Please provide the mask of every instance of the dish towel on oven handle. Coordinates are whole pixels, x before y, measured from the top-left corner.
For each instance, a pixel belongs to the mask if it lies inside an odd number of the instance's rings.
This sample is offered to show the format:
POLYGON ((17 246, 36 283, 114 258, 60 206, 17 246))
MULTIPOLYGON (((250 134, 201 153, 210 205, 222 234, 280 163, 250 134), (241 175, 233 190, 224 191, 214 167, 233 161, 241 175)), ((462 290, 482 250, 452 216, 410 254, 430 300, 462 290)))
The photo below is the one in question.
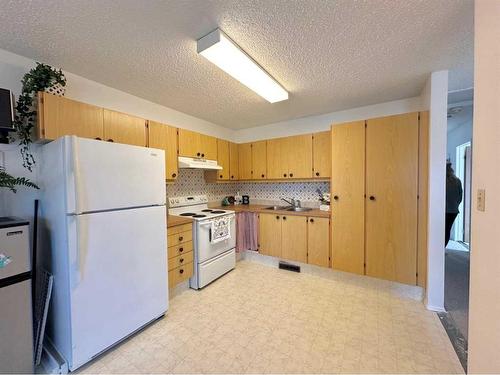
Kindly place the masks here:
POLYGON ((230 228, 230 219, 229 215, 224 217, 216 218, 212 220, 211 225, 211 243, 217 243, 223 241, 231 237, 230 228))

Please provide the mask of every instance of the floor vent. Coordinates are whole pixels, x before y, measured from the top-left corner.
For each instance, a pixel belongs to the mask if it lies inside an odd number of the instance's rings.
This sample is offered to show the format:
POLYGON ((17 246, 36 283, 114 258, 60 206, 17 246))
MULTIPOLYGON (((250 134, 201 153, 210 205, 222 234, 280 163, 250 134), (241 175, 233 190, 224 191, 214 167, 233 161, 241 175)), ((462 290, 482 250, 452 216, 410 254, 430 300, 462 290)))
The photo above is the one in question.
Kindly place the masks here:
POLYGON ((300 273, 300 266, 291 264, 286 262, 280 261, 279 264, 279 268, 282 269, 295 272, 300 273))

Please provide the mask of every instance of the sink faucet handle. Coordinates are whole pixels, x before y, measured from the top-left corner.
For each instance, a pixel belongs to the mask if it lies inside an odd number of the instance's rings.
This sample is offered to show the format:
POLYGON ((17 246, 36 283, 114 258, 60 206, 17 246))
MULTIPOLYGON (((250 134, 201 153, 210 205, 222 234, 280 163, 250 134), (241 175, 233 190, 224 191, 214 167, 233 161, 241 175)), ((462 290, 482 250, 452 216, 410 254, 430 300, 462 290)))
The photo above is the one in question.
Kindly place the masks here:
POLYGON ((301 207, 301 201, 297 199, 298 200, 293 201, 295 202, 295 207, 301 207))

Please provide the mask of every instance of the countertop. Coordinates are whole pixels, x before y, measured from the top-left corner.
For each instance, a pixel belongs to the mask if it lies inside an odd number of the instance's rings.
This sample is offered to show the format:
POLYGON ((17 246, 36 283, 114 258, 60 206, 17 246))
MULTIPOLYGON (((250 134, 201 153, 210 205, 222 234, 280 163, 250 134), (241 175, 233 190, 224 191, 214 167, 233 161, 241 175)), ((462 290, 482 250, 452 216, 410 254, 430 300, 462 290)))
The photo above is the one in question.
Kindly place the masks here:
POLYGON ((167 218, 167 228, 185 224, 192 223, 193 220, 191 218, 187 217, 182 217, 178 216, 168 215, 167 218))
POLYGON ((282 215, 288 215, 312 217, 321 217, 330 218, 331 211, 322 211, 318 209, 313 209, 309 211, 297 212, 293 211, 279 210, 268 210, 264 208, 272 206, 270 205, 263 205, 251 204, 249 205, 245 205, 215 206, 210 206, 210 208, 215 208, 223 210, 233 210, 236 212, 247 212, 266 213, 282 215))

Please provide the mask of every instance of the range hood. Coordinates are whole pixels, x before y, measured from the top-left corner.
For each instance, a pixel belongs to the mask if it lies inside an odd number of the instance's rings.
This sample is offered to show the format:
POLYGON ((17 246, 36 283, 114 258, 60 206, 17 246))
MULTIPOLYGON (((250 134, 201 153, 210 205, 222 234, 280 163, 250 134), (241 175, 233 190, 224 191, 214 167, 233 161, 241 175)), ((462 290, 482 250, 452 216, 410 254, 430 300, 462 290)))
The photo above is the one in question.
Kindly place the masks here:
POLYGON ((178 157, 178 165, 179 169, 195 169, 216 170, 220 170, 223 168, 217 164, 217 161, 198 158, 182 157, 178 157))

